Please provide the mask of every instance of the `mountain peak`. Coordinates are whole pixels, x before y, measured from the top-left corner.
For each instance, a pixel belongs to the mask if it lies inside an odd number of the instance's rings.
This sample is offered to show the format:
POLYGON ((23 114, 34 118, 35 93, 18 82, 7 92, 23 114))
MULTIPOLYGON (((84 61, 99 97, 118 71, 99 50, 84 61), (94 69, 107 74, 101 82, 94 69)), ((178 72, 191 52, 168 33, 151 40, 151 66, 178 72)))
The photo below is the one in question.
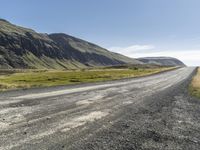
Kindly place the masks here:
POLYGON ((4 19, 0 18, 0 21, 3 22, 10 23, 10 22, 4 19))
POLYGON ((101 47, 86 41, 68 35, 63 33, 51 34, 42 34, 38 33, 31 29, 26 28, 14 25, 10 23, 6 25, 7 20, 1 19, 0 24, 0 68, 35 68, 39 69, 43 68, 52 69, 72 69, 89 67, 100 66, 105 66, 120 65, 130 63, 141 63, 134 59, 118 54, 109 51, 101 47))

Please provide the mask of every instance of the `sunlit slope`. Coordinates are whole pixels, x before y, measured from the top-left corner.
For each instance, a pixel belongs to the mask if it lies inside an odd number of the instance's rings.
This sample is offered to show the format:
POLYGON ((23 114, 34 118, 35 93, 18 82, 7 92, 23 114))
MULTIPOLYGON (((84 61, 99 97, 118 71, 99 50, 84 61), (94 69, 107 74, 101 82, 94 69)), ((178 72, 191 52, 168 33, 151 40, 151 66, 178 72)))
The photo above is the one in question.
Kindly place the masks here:
POLYGON ((50 34, 52 35, 38 33, 33 30, 17 26, 12 24, 7 21, 0 19, 0 68, 25 68, 48 69, 73 69, 90 67, 95 66, 108 66, 125 64, 130 63, 135 64, 142 63, 134 59, 123 56, 109 51, 96 45, 80 39, 64 34, 50 34))
POLYGON ((142 58, 137 59, 142 62, 147 64, 151 64, 165 66, 179 66, 184 67, 185 65, 184 63, 179 60, 175 58, 169 57, 146 57, 142 58))

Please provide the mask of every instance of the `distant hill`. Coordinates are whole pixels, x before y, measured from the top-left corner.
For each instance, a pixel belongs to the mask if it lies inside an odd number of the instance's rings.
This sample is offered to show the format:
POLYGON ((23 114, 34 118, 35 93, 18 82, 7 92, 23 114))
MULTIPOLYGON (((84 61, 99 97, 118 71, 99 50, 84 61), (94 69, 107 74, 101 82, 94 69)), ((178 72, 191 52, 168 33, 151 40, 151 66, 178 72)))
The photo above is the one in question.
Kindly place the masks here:
POLYGON ((185 64, 179 60, 175 58, 169 57, 147 57, 143 58, 138 58, 138 60, 144 63, 148 64, 152 64, 164 66, 185 66, 185 64))
POLYGON ((15 68, 24 68, 47 69, 73 69, 90 67, 97 66, 111 66, 127 64, 141 64, 141 62, 137 60, 115 53, 109 51, 94 44, 62 33, 52 34, 43 34, 35 32, 34 30, 14 25, 5 20, 0 19, 0 69, 15 68))

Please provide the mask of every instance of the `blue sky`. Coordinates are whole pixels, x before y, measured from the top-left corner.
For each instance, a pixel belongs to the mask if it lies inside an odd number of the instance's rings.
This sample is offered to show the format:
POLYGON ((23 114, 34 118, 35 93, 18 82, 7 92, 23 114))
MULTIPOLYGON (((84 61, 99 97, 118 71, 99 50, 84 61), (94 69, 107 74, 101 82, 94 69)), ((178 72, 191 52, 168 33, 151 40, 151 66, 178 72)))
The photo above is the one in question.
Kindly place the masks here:
POLYGON ((31 28, 39 32, 47 33, 62 32, 90 41, 100 45, 113 51, 118 52, 131 57, 160 56, 168 56, 177 57, 189 65, 200 65, 200 0, 0 0, 1 5, 0 14, 0 18, 3 18, 15 24, 31 28))

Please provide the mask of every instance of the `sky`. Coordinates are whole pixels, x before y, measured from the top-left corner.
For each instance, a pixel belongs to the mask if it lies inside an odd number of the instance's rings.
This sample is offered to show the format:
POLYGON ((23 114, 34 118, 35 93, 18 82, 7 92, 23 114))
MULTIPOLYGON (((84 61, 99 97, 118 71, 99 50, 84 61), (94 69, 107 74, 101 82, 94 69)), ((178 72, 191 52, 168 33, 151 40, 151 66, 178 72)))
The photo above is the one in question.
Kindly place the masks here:
POLYGON ((75 36, 97 44, 112 51, 120 53, 133 58, 141 57, 162 56, 166 56, 175 57, 181 60, 189 66, 200 66, 200 0, 0 0, 1 7, 0 12, 0 17, 9 21, 14 24, 34 29, 35 31, 43 33, 58 33, 60 32, 75 36))

